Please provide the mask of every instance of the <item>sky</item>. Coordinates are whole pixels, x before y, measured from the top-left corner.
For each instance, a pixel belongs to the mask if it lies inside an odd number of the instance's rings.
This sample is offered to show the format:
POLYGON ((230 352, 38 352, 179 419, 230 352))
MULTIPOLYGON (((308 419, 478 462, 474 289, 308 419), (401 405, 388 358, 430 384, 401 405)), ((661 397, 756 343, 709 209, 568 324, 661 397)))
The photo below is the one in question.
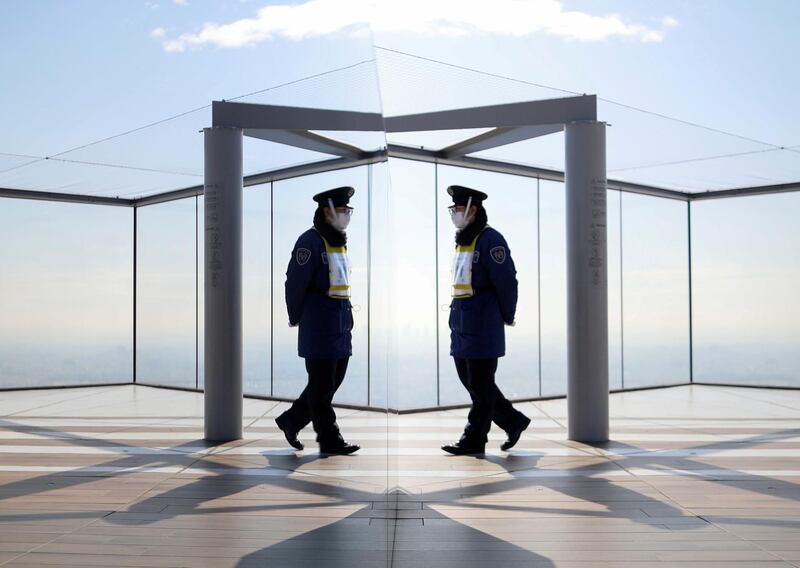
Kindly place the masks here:
MULTIPOLYGON (((208 110, 199 110, 164 124, 58 157, 58 153, 205 106, 213 99, 230 98, 343 67, 350 69, 268 92, 248 100, 259 102, 360 109, 383 108, 386 113, 558 96, 566 93, 469 72, 388 51, 393 50, 576 93, 593 93, 610 102, 600 102, 600 118, 609 122, 609 170, 613 177, 693 191, 800 180, 800 113, 793 101, 800 79, 792 70, 800 41, 791 23, 800 21, 800 4, 791 0, 748 1, 500 0, 493 2, 443 0, 394 3, 357 0, 256 1, 134 0, 124 2, 5 1, 0 8, 0 71, 8 88, 0 90, 0 102, 7 111, 0 139, 0 186, 132 196, 197 184, 202 171, 198 130, 210 122, 208 110), (624 108, 620 103, 737 135, 731 136, 624 108), (18 167, 44 155, 81 162, 55 162, 18 167), (132 166, 135 170, 86 165, 82 162, 132 166), (378 71, 363 62, 378 58, 378 71)), ((489 156, 551 167, 564 167, 559 136, 491 151, 489 156)), ((316 159, 324 156, 259 143, 244 168, 250 172, 316 159)), ((415 143, 415 137, 396 140, 415 143)))

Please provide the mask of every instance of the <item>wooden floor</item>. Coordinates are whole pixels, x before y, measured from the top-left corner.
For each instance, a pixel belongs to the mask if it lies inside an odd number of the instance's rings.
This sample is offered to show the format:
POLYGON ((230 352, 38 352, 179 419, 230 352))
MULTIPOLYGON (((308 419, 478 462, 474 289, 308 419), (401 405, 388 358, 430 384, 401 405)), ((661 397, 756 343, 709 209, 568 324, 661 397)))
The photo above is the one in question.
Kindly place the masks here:
POLYGON ((286 404, 252 400, 245 401, 245 439, 213 448, 202 441, 202 395, 144 387, 117 387, 2 393, 0 397, 0 566, 227 567, 513 567, 800 567, 800 392, 695 386, 612 395, 612 443, 593 447, 566 441, 566 403, 562 400, 517 405, 533 418, 533 427, 510 454, 498 451, 504 433, 494 428, 485 458, 447 456, 437 447, 459 437, 466 411, 412 414, 392 419, 387 437, 387 416, 375 412, 339 410, 339 423, 347 438, 363 444, 359 455, 323 458, 315 451, 311 429, 302 434, 310 451, 289 452, 272 420, 286 404))

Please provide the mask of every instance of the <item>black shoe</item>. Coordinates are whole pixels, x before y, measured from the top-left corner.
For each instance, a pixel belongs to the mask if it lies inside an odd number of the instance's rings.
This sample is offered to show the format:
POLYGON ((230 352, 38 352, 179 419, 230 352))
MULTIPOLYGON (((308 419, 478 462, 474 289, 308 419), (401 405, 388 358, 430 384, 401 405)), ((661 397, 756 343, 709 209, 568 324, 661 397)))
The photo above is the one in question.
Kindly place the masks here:
POLYGON ((521 415, 513 428, 507 431, 507 440, 502 444, 500 448, 502 451, 506 451, 512 448, 518 441, 523 431, 530 425, 531 421, 528 417, 521 415))
POLYGON ((320 453, 338 455, 349 455, 359 450, 360 446, 356 444, 351 444, 340 437, 329 442, 320 442, 320 453))
POLYGON ((291 428, 283 414, 275 419, 276 424, 283 432, 288 443, 294 448, 298 450, 304 450, 304 444, 298 440, 297 436, 298 432, 291 428))
POLYGON ((482 454, 485 452, 485 444, 478 444, 472 443, 462 438, 462 439, 454 443, 442 445, 441 448, 444 451, 454 455, 459 455, 482 454))

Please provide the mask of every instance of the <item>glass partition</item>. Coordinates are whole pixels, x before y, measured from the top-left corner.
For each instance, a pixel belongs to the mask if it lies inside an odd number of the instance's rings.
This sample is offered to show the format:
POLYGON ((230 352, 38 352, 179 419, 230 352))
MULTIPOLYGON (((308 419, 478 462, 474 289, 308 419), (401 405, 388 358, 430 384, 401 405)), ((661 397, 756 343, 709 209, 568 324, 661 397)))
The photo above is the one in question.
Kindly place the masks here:
POLYGON ((622 308, 623 366, 622 384, 627 388, 683 383, 689 382, 690 374, 688 223, 686 202, 629 193, 623 193, 621 215, 622 237, 622 308))
MULTIPOLYGON (((487 192, 490 224, 505 234, 516 265, 520 292, 516 327, 506 329, 507 353, 498 367, 497 382, 511 399, 566 394, 566 258, 564 184, 529 178, 392 158, 389 163, 311 175, 244 189, 244 382, 246 394, 293 398, 305 384, 305 369, 296 352, 297 331, 285 325, 284 274, 295 239, 312 224, 314 193, 340 185, 354 185, 356 212, 348 232, 353 271, 354 349, 347 380, 335 399, 340 403, 407 409, 468 403, 468 396, 456 376, 449 353, 448 305, 453 229, 447 212, 449 184, 467 185, 487 192)), ((792 297, 800 282, 800 241, 793 237, 794 213, 800 206, 800 193, 692 202, 693 344, 690 349, 688 206, 685 202, 608 190, 609 380, 612 390, 689 382, 692 354, 695 381, 780 386, 800 386, 800 312, 792 297)), ((127 208, 2 199, 0 217, 7 241, 21 244, 0 249, 0 263, 14 268, 1 274, 0 387, 131 381, 133 374, 133 211, 127 208)), ((202 212, 203 196, 137 208, 136 375, 139 383, 194 388, 203 385, 202 212)))
POLYGON ((0 288, 0 388, 14 388, 128 382, 133 378, 133 212, 127 208, 1 198, 0 203, 0 288))
POLYGON ((614 190, 607 190, 607 267, 608 289, 608 347, 609 369, 609 389, 614 390, 623 388, 622 376, 623 354, 622 325, 623 318, 622 309, 622 274, 621 257, 622 253, 621 230, 621 208, 622 192, 614 190))
POLYGON ((137 208, 137 342, 136 349, 137 367, 136 382, 191 388, 196 388, 198 379, 197 336, 198 317, 196 236, 197 230, 197 198, 189 198, 137 208))
MULTIPOLYGON (((397 382, 397 401, 401 408, 433 407, 439 403, 437 370, 437 304, 449 305, 449 297, 437 296, 436 263, 437 255, 435 166, 425 163, 394 159, 389 162, 392 189, 388 229, 393 237, 391 257, 395 266, 392 272, 394 280, 392 299, 393 305, 393 340, 389 363, 394 378, 397 382)), ((441 338, 438 346, 445 350, 449 344, 441 344, 441 338)))
POLYGON ((271 341, 273 309, 272 300, 271 251, 271 183, 258 186, 245 188, 243 196, 243 279, 242 283, 243 307, 242 315, 243 319, 243 387, 245 394, 272 395, 271 374, 271 341))
POLYGON ((800 213, 800 192, 693 202, 691 206, 692 228, 693 355, 694 381, 779 386, 800 387, 800 302, 797 297, 800 286, 800 238, 797 231, 797 220, 800 213))
MULTIPOLYGON (((390 323, 394 321, 398 303, 394 300, 397 296, 397 283, 392 255, 387 251, 392 251, 395 243, 390 232, 386 229, 390 222, 391 182, 388 163, 377 163, 367 167, 370 176, 369 263, 370 269, 369 276, 368 329, 369 353, 369 378, 367 399, 371 407, 384 409, 388 408, 396 410, 400 408, 399 400, 402 376, 397 374, 398 369, 391 365, 390 358, 393 352, 395 327, 390 323)), ((389 412, 390 419, 396 419, 396 413, 389 412)))
POLYGON ((567 331, 566 260, 566 206, 564 184, 542 180, 539 185, 540 253, 541 327, 541 395, 546 396, 565 395, 567 387, 567 331))
MULTIPOLYGON (((204 196, 200 194, 197 198, 197 221, 196 242, 197 252, 196 275, 197 297, 197 325, 196 336, 198 387, 203 390, 205 373, 204 362, 205 347, 204 340, 205 321, 204 280, 205 253, 204 238, 204 196)), ((247 230, 243 221, 243 231, 245 235, 247 230)), ((246 195, 243 199, 243 209, 247 199, 246 195)), ((247 213, 243 211, 243 216, 246 221, 247 213)), ((244 254, 244 242, 243 244, 243 256, 244 254)), ((245 385, 243 376, 243 387, 245 385)))

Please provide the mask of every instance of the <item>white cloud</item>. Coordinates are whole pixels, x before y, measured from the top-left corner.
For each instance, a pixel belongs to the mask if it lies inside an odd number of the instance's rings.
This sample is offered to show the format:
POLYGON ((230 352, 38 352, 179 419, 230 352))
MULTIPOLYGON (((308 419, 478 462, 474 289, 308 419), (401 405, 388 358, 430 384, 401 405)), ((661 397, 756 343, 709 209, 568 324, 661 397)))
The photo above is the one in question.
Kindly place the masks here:
POLYGON ((151 29, 150 36, 153 38, 157 39, 161 39, 165 37, 166 35, 166 31, 163 27, 159 27, 152 30, 151 29))
POLYGON ((665 28, 674 28, 678 26, 679 24, 678 20, 670 16, 667 16, 662 19, 662 26, 665 28))
POLYGON ((174 4, 181 6, 188 6, 188 0, 173 0, 174 4))
POLYGON ((661 29, 655 29, 643 24, 630 22, 616 14, 599 16, 577 11, 565 11, 559 0, 420 0, 393 2, 378 0, 307 0, 299 5, 278 4, 262 7, 254 18, 247 18, 224 24, 207 23, 198 32, 181 34, 176 38, 162 40, 165 51, 178 52, 194 47, 211 46, 226 48, 237 48, 254 45, 278 37, 297 40, 328 35, 361 33, 370 26, 378 33, 400 32, 439 36, 463 36, 481 34, 521 37, 541 33, 576 41, 600 41, 616 37, 627 38, 645 43, 663 41, 666 29, 675 27, 678 23, 674 18, 666 17, 661 20, 661 29))

